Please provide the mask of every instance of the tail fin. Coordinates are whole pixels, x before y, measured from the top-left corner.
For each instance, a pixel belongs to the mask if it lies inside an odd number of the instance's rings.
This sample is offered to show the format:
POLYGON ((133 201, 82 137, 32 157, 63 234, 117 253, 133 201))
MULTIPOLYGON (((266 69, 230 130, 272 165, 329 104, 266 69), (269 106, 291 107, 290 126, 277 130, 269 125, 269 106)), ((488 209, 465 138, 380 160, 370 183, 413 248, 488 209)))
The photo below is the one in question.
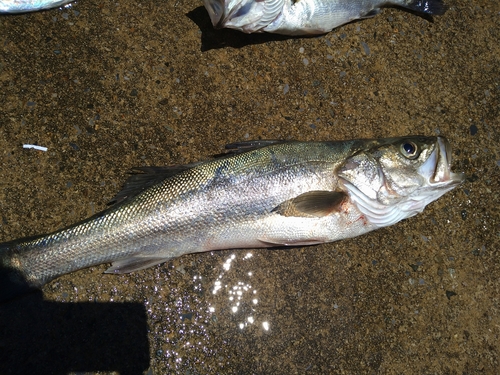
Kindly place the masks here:
POLYGON ((13 299, 34 291, 39 289, 30 284, 21 270, 17 269, 12 265, 11 256, 10 243, 0 243, 0 303, 13 299))
POLYGON ((0 266, 0 303, 11 300, 16 298, 32 292, 38 289, 30 285, 22 274, 19 270, 8 267, 0 266))
POLYGON ((447 4, 444 4, 442 0, 414 0, 410 2, 405 1, 404 4, 397 4, 403 7, 416 12, 419 13, 431 15, 441 15, 445 13, 448 8, 447 4))

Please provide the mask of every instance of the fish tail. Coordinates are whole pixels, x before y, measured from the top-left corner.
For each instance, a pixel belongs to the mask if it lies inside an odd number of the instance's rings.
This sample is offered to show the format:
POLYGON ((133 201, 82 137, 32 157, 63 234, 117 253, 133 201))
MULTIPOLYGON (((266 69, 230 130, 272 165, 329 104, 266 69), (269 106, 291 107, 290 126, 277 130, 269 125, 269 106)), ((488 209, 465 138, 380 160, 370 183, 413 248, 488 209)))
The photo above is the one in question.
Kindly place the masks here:
POLYGON ((442 0, 415 0, 411 1, 398 1, 398 5, 413 11, 424 14, 433 15, 441 15, 445 13, 448 8, 447 4, 444 4, 442 0))
POLYGON ((33 285, 28 280, 22 270, 15 267, 15 262, 13 259, 13 253, 8 243, 0 243, 0 303, 14 299, 40 289, 33 285))

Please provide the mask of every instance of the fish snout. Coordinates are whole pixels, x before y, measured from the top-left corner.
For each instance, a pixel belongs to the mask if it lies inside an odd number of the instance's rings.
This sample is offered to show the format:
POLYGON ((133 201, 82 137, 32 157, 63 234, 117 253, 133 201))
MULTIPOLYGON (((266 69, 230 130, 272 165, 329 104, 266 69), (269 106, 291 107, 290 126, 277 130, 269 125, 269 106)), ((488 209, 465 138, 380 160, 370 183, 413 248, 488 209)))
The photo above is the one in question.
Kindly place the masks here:
POLYGON ((238 30, 245 33, 262 32, 264 28, 277 19, 281 13, 284 5, 284 0, 203 0, 205 8, 209 14, 212 23, 215 29, 228 28, 238 30))
POLYGON ((224 13, 225 1, 223 0, 203 0, 203 4, 207 11, 211 20, 213 26, 217 29, 222 28, 221 21, 223 17, 224 13))
POLYGON ((431 176, 430 181, 433 184, 453 184, 453 185, 461 183, 464 181, 465 177, 463 173, 455 173, 451 171, 452 152, 450 143, 443 137, 437 137, 437 146, 435 151, 435 162, 436 162, 433 175, 431 176))

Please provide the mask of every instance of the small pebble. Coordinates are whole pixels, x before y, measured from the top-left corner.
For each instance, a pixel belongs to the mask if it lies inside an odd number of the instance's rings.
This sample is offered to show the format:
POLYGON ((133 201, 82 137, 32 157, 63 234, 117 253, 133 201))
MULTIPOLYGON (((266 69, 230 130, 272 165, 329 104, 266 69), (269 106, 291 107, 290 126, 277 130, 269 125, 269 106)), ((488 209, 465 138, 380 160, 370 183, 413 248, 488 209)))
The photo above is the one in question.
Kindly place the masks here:
POLYGON ((371 52, 369 47, 367 43, 363 41, 361 41, 361 44, 366 55, 369 56, 371 52))
POLYGON ((473 124, 473 125, 470 126, 470 134, 473 136, 477 134, 478 130, 477 126, 473 124))
POLYGON ((450 301, 450 299, 452 296, 456 296, 457 294, 455 292, 451 291, 446 291, 445 294, 446 292, 446 296, 450 301))

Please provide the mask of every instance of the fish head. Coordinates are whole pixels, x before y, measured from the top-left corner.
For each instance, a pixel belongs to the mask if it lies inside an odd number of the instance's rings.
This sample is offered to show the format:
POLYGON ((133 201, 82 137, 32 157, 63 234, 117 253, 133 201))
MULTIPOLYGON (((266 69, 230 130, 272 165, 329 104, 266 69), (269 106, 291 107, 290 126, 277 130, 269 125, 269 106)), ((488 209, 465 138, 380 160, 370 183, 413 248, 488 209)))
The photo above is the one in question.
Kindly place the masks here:
POLYGON ((235 29, 247 33, 262 32, 263 29, 275 20, 281 14, 284 4, 284 0, 203 0, 204 5, 209 15, 213 25, 216 29, 227 28, 235 29))
POLYGON ((342 166, 339 171, 339 177, 341 182, 350 195, 352 201, 369 220, 380 226, 386 226, 421 212, 427 205, 455 187, 464 180, 464 174, 451 172, 451 147, 447 140, 443 137, 410 136, 406 137, 368 141, 364 148, 361 144, 358 149, 342 166))

